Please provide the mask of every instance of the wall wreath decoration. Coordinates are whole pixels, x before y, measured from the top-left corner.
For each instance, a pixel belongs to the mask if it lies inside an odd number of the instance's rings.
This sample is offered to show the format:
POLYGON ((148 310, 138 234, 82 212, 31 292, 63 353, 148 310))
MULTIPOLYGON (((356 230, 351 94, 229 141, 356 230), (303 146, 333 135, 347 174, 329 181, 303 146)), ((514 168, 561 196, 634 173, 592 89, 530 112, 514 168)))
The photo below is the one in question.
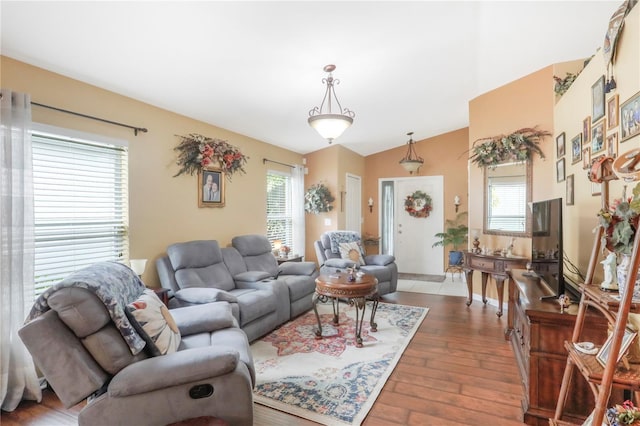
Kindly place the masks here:
POLYGON ((405 209, 409 214, 411 216, 420 218, 424 218, 428 217, 433 208, 432 204, 432 200, 430 196, 423 191, 417 190, 412 194, 407 196, 405 200, 405 209))
POLYGON ((335 199, 331 194, 329 189, 324 184, 320 183, 311 186, 305 194, 305 203, 304 207, 306 212, 316 214, 332 211, 333 207, 331 204, 335 199))
POLYGON ((242 153, 238 148, 221 139, 207 137, 196 133, 192 133, 187 136, 178 136, 180 143, 174 149, 178 154, 177 165, 181 168, 174 177, 187 173, 192 175, 204 168, 209 167, 219 168, 225 172, 227 178, 230 180, 233 173, 245 173, 244 167, 247 161, 248 157, 242 153))

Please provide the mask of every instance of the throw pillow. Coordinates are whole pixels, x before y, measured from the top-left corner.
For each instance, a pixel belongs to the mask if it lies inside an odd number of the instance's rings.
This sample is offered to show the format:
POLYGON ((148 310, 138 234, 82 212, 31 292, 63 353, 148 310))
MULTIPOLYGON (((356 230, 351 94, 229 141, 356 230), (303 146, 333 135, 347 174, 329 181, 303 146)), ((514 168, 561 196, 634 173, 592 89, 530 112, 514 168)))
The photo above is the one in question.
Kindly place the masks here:
POLYGON ((181 337, 179 330, 171 314, 167 308, 158 297, 152 289, 145 289, 143 293, 133 302, 127 305, 127 310, 134 326, 146 342, 153 356, 163 355, 176 352, 180 343, 181 337))
POLYGON ((348 243, 340 243, 339 248, 340 254, 342 259, 348 259, 356 263, 360 266, 365 265, 360 246, 359 242, 350 242, 348 243))

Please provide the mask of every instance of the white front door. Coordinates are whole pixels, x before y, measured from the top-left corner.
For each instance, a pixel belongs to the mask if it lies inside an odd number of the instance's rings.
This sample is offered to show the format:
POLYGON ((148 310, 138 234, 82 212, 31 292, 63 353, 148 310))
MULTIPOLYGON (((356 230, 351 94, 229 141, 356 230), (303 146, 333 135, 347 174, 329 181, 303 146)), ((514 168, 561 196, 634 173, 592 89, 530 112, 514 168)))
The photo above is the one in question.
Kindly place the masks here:
POLYGON ((361 232, 362 213, 361 208, 361 178, 358 176, 350 174, 346 174, 346 218, 345 229, 350 231, 361 232))
POLYGON ((428 274, 443 274, 444 252, 441 247, 432 248, 433 243, 438 240, 434 235, 443 231, 444 216, 443 199, 443 176, 426 176, 413 178, 397 179, 395 184, 394 215, 394 253, 399 272, 405 273, 428 274), (405 201, 408 196, 413 194, 417 189, 431 196, 433 209, 427 218, 412 217, 405 209, 405 201))

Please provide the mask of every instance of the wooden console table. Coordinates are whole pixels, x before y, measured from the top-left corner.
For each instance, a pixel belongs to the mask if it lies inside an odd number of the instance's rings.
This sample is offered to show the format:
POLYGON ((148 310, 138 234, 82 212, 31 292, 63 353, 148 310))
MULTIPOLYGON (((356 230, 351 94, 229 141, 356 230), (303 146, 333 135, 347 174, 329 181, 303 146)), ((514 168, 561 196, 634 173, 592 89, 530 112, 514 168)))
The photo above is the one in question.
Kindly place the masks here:
POLYGON ((482 299, 483 303, 487 304, 486 294, 486 290, 489 274, 495 279, 498 295, 498 309, 497 316, 501 318, 503 311, 503 303, 504 281, 509 278, 507 272, 513 269, 525 269, 528 258, 516 257, 510 257, 491 255, 478 254, 467 251, 463 251, 464 259, 463 268, 466 278, 468 290, 468 296, 467 307, 473 302, 473 273, 475 269, 482 273, 482 299))

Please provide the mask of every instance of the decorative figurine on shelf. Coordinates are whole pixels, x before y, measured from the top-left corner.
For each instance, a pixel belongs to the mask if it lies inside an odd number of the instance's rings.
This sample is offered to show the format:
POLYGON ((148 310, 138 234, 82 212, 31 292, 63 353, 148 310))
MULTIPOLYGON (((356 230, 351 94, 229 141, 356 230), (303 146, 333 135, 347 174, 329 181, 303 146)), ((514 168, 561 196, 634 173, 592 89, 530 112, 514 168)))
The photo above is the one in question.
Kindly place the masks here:
POLYGON ((616 269, 617 263, 617 258, 615 253, 609 252, 606 258, 601 262, 599 262, 603 265, 604 273, 604 281, 601 283, 600 288, 606 291, 617 291, 618 289, 616 269))
POLYGON ((347 269, 347 281, 350 282, 355 282, 356 280, 356 278, 354 274, 354 268, 350 267, 348 268, 347 269))
POLYGON ((472 230, 473 237, 473 241, 472 243, 473 247, 472 252, 476 254, 479 254, 483 252, 480 248, 479 234, 479 230, 477 229, 473 229, 475 230, 472 230))
POLYGON ((558 302, 560 306, 560 313, 563 314, 565 309, 569 307, 571 303, 570 297, 569 297, 564 294, 563 294, 558 297, 558 302))
POLYGON ((510 257, 508 258, 515 257, 515 256, 513 252, 514 251, 515 239, 513 236, 510 241, 510 243, 507 249, 506 257, 510 257))

